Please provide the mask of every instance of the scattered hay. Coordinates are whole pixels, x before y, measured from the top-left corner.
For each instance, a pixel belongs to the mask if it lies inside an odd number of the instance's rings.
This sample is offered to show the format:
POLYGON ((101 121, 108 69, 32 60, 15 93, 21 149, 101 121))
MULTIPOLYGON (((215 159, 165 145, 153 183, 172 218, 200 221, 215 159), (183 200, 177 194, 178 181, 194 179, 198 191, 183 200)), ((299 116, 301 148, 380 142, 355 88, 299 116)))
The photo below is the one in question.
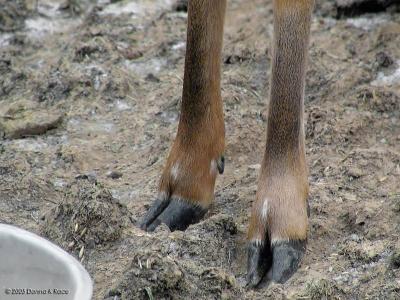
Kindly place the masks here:
POLYGON ((333 299, 342 299, 343 291, 333 282, 323 278, 316 280, 312 280, 306 284, 305 290, 298 296, 301 299, 322 300, 333 299))

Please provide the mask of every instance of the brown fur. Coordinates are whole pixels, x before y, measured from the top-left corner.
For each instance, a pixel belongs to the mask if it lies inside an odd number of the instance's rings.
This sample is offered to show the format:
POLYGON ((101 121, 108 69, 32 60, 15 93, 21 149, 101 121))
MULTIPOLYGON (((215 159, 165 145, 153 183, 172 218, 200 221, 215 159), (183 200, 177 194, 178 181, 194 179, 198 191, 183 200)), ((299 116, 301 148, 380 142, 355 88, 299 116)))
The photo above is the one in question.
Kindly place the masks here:
POLYGON ((224 127, 223 112, 220 88, 220 70, 223 30, 226 0, 196 0, 189 1, 187 43, 181 113, 177 136, 169 155, 161 180, 159 191, 168 193, 167 195, 181 198, 203 207, 209 207, 214 197, 214 188, 217 172, 210 172, 211 160, 216 160, 224 153, 224 127), (178 166, 177 178, 171 175, 174 166, 178 166))
MULTIPOLYGON (((248 233, 249 239, 263 241, 267 233, 272 241, 292 239, 305 239, 307 232, 307 222, 306 201, 308 193, 307 169, 305 159, 303 119, 303 106, 306 60, 313 0, 274 0, 274 43, 269 114, 267 128, 267 142, 258 185, 257 198, 254 205, 248 233), (268 209, 263 211, 266 198, 268 209)), ((210 169, 210 163, 224 153, 224 128, 223 113, 220 89, 220 71, 223 28, 226 0, 189 0, 187 44, 181 114, 177 136, 170 153, 160 183, 160 191, 166 193, 168 197, 175 196, 207 209, 214 197, 214 188, 217 172, 210 169)))
POLYGON ((280 240, 297 239, 306 240, 307 230, 307 212, 306 203, 308 191, 307 169, 305 159, 303 113, 303 106, 306 62, 309 37, 311 13, 313 5, 313 0, 274 0, 274 45, 271 86, 267 130, 267 142, 258 185, 258 189, 249 228, 248 238, 263 241, 267 230, 272 242, 280 240), (265 199, 268 199, 266 221, 262 215, 262 211, 265 199))

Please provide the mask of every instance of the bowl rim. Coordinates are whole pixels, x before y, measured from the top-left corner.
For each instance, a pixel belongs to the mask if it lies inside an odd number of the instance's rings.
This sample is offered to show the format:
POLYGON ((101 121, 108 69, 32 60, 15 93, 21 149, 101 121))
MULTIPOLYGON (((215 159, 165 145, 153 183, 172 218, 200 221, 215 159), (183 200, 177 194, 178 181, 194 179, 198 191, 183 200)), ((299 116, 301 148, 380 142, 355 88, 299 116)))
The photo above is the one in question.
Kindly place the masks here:
POLYGON ((2 232, 3 233, 10 235, 20 240, 44 250, 44 251, 62 261, 64 266, 68 269, 71 274, 76 287, 76 292, 73 299, 80 300, 92 299, 93 287, 93 283, 91 277, 81 263, 63 249, 46 239, 34 233, 12 225, 0 223, 0 237, 2 232))

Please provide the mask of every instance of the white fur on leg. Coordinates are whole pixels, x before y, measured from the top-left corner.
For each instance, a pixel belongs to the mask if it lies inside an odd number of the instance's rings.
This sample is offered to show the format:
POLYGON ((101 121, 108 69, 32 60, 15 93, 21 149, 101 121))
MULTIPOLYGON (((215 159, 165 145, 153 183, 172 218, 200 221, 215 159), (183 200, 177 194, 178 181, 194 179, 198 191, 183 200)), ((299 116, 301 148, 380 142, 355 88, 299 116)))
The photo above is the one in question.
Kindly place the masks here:
POLYGON ((179 164, 178 162, 174 162, 176 163, 172 166, 171 171, 171 176, 173 181, 176 181, 178 177, 179 173, 179 164))
POLYGON ((269 202, 268 198, 265 198, 262 205, 261 212, 261 217, 264 223, 265 222, 267 221, 269 205, 268 201, 269 202))
POLYGON ((212 159, 214 160, 211 160, 210 165, 210 175, 216 175, 218 171, 218 168, 216 160, 212 159))

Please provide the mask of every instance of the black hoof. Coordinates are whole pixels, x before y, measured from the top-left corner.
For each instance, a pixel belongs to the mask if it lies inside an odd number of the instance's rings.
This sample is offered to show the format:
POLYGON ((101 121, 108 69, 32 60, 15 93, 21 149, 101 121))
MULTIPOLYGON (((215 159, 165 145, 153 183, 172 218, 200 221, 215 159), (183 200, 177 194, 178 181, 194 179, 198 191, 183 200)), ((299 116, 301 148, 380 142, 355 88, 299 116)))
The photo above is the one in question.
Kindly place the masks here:
POLYGON ((270 268, 272 264, 272 253, 270 247, 269 241, 262 243, 253 242, 249 244, 248 249, 248 255, 247 274, 246 281, 248 287, 256 287, 261 281, 267 272, 270 268))
POLYGON ((148 231, 154 231, 161 223, 165 223, 169 227, 171 231, 180 230, 186 230, 189 225, 196 223, 198 223, 208 210, 180 199, 172 198, 173 199, 161 200, 156 200, 146 214, 138 224, 141 229, 148 231))
POLYGON ((248 287, 257 287, 263 280, 267 273, 271 271, 270 275, 268 275, 268 279, 278 283, 284 283, 297 271, 301 259, 306 249, 306 241, 295 240, 293 241, 281 241, 271 246, 270 242, 266 241, 263 243, 250 243, 248 247, 248 260, 247 275, 246 279, 248 287))
POLYGON ((147 230, 148 226, 159 216, 168 205, 169 203, 169 199, 164 199, 162 200, 158 199, 154 201, 152 205, 147 212, 137 224, 138 227, 144 230, 147 230))
POLYGON ((223 174, 225 165, 225 159, 223 155, 222 156, 221 155, 217 161, 217 168, 219 172, 219 174, 223 174))
POLYGON ((273 256, 272 273, 272 280, 278 283, 285 283, 297 270, 299 266, 300 261, 304 254, 306 249, 306 241, 295 240, 293 241, 287 241, 275 243, 272 247, 273 256))

